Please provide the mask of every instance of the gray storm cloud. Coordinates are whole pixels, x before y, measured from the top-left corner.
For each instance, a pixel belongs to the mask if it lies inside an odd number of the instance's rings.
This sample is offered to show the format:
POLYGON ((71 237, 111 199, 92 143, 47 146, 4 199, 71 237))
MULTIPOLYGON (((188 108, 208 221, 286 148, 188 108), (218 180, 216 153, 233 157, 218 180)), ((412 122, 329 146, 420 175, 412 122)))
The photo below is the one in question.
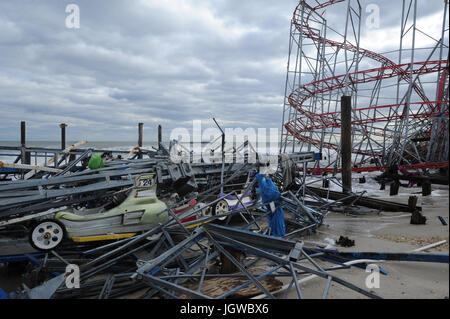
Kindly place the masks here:
MULTIPOLYGON (((232 0, 210 1, 191 0, 147 1, 76 0, 72 1, 47 0, 43 1, 19 0, 9 0, 0 2, 0 109, 1 113, 0 140, 18 140, 20 120, 27 121, 33 133, 29 138, 47 140, 57 138, 59 122, 67 122, 70 139, 109 140, 135 140, 137 122, 145 122, 146 135, 156 137, 156 126, 161 123, 166 131, 181 126, 191 128, 190 121, 198 119, 205 120, 215 117, 230 127, 279 128, 281 123, 284 87, 288 48, 290 20, 297 1, 236 1, 232 0), (80 29, 68 29, 65 24, 66 15, 65 8, 71 2, 80 7, 80 29)), ((390 1, 377 1, 381 8, 381 23, 379 32, 398 25, 400 19, 395 10, 382 10, 392 5, 390 1)), ((338 23, 346 7, 341 5, 326 14, 331 23, 338 23)), ((437 9, 419 0, 423 16, 432 15, 437 9)), ((377 49, 384 49, 379 43, 377 49)))

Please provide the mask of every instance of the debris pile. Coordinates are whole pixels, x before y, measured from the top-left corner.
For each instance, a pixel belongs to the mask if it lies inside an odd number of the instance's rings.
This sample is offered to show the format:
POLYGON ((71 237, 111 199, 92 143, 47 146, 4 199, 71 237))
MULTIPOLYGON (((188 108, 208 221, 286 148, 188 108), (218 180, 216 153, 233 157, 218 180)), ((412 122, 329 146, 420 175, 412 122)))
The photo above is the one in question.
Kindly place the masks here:
MULTIPOLYGON (((299 298, 304 297, 300 284, 314 277, 324 280, 324 299, 332 282, 371 298, 380 298, 375 294, 340 278, 335 271, 361 263, 359 256, 305 246, 303 237, 316 232, 331 209, 338 207, 384 205, 388 208, 405 210, 409 206, 379 201, 375 203, 361 193, 338 193, 310 187, 306 181, 308 163, 313 163, 321 157, 312 152, 281 155, 278 167, 270 173, 266 162, 257 161, 240 163, 172 162, 170 155, 176 142, 171 147, 150 151, 136 150, 128 155, 113 156, 111 151, 79 150, 72 148, 54 171, 35 169, 32 177, 27 170, 0 183, 0 262, 14 267, 23 266, 23 284, 16 291, 8 294, 8 298, 115 298, 132 296, 136 298, 217 298, 283 298, 294 287, 299 298), (28 174, 30 178, 20 178, 28 174)), ((353 246, 355 242, 347 239, 343 246, 353 246)))

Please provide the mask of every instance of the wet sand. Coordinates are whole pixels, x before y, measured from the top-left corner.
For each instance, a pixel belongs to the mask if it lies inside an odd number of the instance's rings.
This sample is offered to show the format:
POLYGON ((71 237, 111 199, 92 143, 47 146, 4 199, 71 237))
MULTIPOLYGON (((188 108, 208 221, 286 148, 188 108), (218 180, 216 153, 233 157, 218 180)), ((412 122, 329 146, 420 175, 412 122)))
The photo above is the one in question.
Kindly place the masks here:
MULTIPOLYGON (((392 213, 373 210, 367 214, 356 216, 346 216, 340 213, 331 213, 327 215, 324 225, 318 230, 317 234, 304 238, 306 246, 314 246, 309 242, 317 242, 326 243, 328 238, 336 241, 341 235, 346 236, 355 241, 355 247, 339 247, 327 248, 343 251, 378 252, 409 252, 425 245, 447 239, 447 244, 427 250, 423 253, 449 254, 449 226, 444 226, 437 217, 442 216, 448 224, 449 220, 449 186, 433 185, 433 195, 423 197, 419 193, 421 188, 401 188, 399 196, 389 196, 388 191, 377 191, 377 198, 407 204, 409 195, 414 195, 418 197, 418 206, 422 206, 422 214, 428 218, 425 225, 410 225, 410 214, 406 212, 392 213)), ((387 275, 380 275, 380 288, 367 289, 365 283, 368 273, 363 269, 354 267, 335 271, 335 275, 360 287, 371 291, 384 298, 413 299, 423 298, 428 299, 441 299, 449 296, 449 264, 439 263, 399 261, 392 261, 382 262, 378 261, 374 263, 388 271, 387 275)), ((326 281, 321 278, 315 278, 301 285, 302 291, 305 298, 321 298, 326 281)), ((331 299, 368 298, 343 286, 332 282, 327 298, 331 299)), ((288 293, 287 298, 298 298, 294 287, 288 293)))

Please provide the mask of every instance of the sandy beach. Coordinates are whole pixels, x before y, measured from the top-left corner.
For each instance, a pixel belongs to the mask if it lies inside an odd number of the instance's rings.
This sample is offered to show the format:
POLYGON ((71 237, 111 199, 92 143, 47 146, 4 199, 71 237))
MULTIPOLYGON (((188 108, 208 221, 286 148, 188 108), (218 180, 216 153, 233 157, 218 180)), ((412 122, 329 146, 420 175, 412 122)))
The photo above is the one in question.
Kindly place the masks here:
MULTIPOLYGON (((421 188, 402 188, 399 196, 389 196, 388 190, 382 191, 377 191, 379 198, 406 204, 410 195, 418 196, 418 206, 422 206, 422 214, 428 218, 425 225, 410 225, 410 214, 403 212, 396 213, 380 212, 376 210, 364 215, 352 216, 346 216, 340 213, 328 213, 325 222, 316 234, 304 238, 306 246, 311 246, 311 242, 317 242, 326 243, 328 239, 337 240, 341 235, 346 236, 355 241, 355 247, 343 247, 335 246, 329 249, 336 249, 340 251, 367 252, 409 252, 429 244, 444 240, 448 240, 446 244, 428 250, 425 252, 440 254, 449 254, 449 227, 441 223, 437 216, 442 216, 448 224, 449 218, 449 193, 448 186, 433 185, 433 195, 424 197, 419 194, 421 188)), ((449 264, 439 263, 398 261, 373 262, 388 272, 387 275, 380 274, 380 288, 370 290, 384 298, 420 299, 425 298, 434 299, 449 298, 449 264)), ((353 267, 349 269, 336 270, 335 275, 365 289, 365 280, 369 274, 364 269, 353 267)), ((326 281, 318 277, 300 285, 305 298, 321 298, 326 281)), ((332 282, 327 298, 333 299, 366 298, 338 284, 332 282)), ((288 293, 287 298, 298 298, 294 287, 288 293)))

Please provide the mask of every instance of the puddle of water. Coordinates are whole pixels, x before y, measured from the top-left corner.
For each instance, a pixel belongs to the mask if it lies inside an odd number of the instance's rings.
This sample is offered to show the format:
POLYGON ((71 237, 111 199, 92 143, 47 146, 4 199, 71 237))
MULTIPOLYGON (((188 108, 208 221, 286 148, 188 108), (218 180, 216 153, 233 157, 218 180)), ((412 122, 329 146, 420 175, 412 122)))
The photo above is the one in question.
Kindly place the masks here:
POLYGON ((356 218, 352 220, 350 219, 341 220, 337 219, 329 219, 325 222, 329 225, 329 228, 333 233, 345 236, 354 236, 356 235, 368 237, 373 237, 372 233, 386 227, 397 224, 396 222, 379 220, 381 219, 377 217, 373 219, 360 219, 356 218))

